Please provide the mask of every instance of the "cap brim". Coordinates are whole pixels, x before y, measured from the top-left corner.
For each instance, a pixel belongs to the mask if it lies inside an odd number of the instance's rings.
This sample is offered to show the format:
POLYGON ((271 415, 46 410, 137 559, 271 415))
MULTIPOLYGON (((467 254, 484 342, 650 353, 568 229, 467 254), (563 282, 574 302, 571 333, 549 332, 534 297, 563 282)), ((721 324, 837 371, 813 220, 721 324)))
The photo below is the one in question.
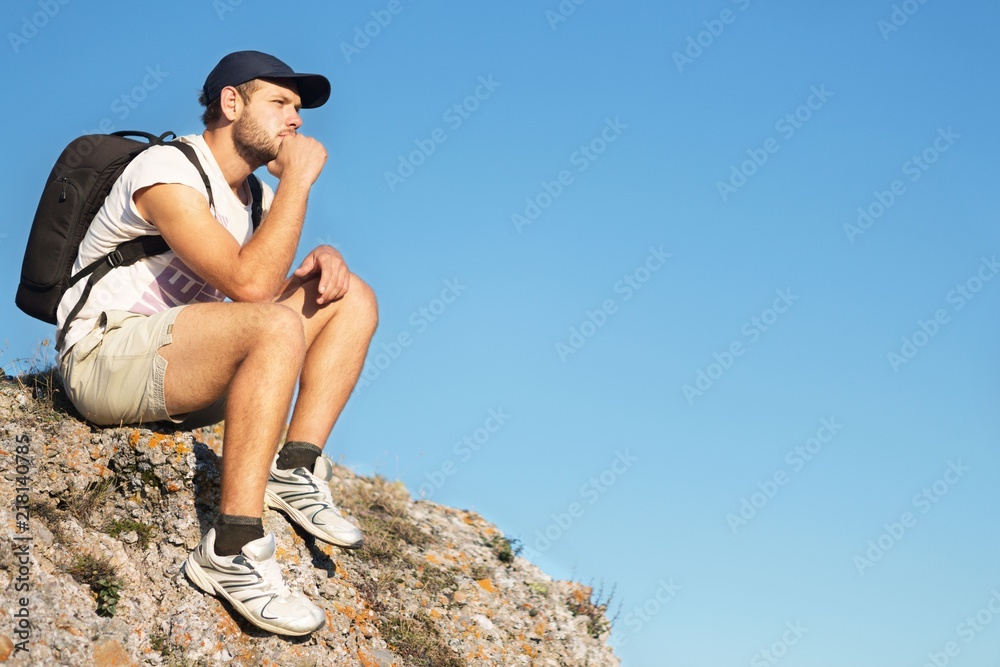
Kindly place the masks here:
POLYGON ((320 107, 329 100, 331 93, 331 84, 325 76, 316 74, 298 74, 276 75, 263 75, 259 78, 282 79, 289 79, 295 82, 301 102, 301 106, 308 109, 320 107))

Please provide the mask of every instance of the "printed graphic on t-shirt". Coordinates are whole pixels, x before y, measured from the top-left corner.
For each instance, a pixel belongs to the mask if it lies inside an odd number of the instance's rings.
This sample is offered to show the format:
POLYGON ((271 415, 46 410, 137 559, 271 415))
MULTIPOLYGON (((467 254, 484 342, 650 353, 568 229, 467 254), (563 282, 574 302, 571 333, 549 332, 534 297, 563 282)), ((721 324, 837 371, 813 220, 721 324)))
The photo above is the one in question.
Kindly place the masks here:
POLYGON ((224 300, 225 294, 208 284, 178 258, 174 258, 146 287, 139 300, 128 309, 132 312, 149 315, 177 306, 199 302, 215 302, 224 300))

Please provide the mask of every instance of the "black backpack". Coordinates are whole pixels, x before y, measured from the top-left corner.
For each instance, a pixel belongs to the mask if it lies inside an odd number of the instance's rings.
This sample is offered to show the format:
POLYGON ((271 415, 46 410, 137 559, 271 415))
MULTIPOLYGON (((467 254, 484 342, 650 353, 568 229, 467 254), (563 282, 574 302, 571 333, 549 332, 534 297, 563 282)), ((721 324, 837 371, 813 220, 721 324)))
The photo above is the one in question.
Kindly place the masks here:
MULTIPOLYGON (((88 265, 71 277, 79 246, 92 221, 101 208, 112 187, 129 163, 143 151, 155 145, 171 145, 181 150, 197 169, 207 190, 210 206, 214 202, 210 182, 193 148, 189 144, 167 138, 176 136, 171 131, 158 136, 138 131, 121 131, 110 134, 86 135, 73 140, 61 154, 51 172, 39 202, 29 235, 15 300, 16 305, 26 314, 52 324, 57 322, 57 310, 63 294, 80 280, 89 276, 84 292, 66 320, 66 328, 83 307, 94 284, 117 266, 128 266, 144 258, 162 254, 170 249, 160 235, 142 236, 119 245, 114 251, 88 265), (128 137, 141 137, 142 142, 128 137)), ((262 215, 262 188, 258 178, 251 173, 248 182, 252 197, 252 221, 254 230, 258 228, 262 215)), ((60 346, 65 330, 59 332, 58 342, 60 346)))

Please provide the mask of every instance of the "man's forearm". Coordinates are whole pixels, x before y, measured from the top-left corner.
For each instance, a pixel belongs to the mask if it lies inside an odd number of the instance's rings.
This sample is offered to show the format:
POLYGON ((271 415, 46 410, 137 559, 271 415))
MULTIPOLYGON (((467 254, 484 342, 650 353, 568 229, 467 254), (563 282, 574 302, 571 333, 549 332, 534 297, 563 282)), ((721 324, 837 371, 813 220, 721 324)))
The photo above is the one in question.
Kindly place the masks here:
POLYGON ((251 287, 247 291, 253 301, 269 301, 282 286, 294 260, 300 238, 305 216, 310 185, 290 178, 280 182, 265 221, 245 246, 240 250, 238 272, 241 284, 251 287))

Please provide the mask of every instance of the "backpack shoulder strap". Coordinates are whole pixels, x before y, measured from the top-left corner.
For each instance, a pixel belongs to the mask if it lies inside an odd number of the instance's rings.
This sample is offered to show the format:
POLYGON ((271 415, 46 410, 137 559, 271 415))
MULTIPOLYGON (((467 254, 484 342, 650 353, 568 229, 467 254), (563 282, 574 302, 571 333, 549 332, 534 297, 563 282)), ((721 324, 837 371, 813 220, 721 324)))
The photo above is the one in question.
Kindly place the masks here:
MULTIPOLYGON (((247 179, 252 201, 252 223, 254 232, 259 227, 263 213, 262 209, 263 191, 261 180, 252 172, 247 179)), ((197 169, 207 190, 210 206, 214 205, 214 199, 209 179, 201 164, 196 152, 191 145, 177 140, 168 143, 179 149, 197 169)))
POLYGON ((57 332, 57 345, 60 349, 66 333, 70 325, 82 309, 94 285, 115 267, 132 265, 141 259, 161 254, 170 249, 161 235, 149 235, 139 237, 123 243, 116 247, 114 251, 84 267, 68 281, 68 286, 74 285, 84 277, 88 277, 82 295, 68 315, 62 329, 57 332))
POLYGON ((202 180, 208 195, 210 209, 214 204, 214 198, 209 178, 203 168, 195 150, 191 145, 177 140, 168 142, 168 145, 172 145, 180 150, 196 168, 202 180))
POLYGON ((252 199, 252 220, 253 230, 256 231, 260 224, 262 217, 262 211, 263 189, 260 179, 255 174, 251 173, 247 180, 252 199))

